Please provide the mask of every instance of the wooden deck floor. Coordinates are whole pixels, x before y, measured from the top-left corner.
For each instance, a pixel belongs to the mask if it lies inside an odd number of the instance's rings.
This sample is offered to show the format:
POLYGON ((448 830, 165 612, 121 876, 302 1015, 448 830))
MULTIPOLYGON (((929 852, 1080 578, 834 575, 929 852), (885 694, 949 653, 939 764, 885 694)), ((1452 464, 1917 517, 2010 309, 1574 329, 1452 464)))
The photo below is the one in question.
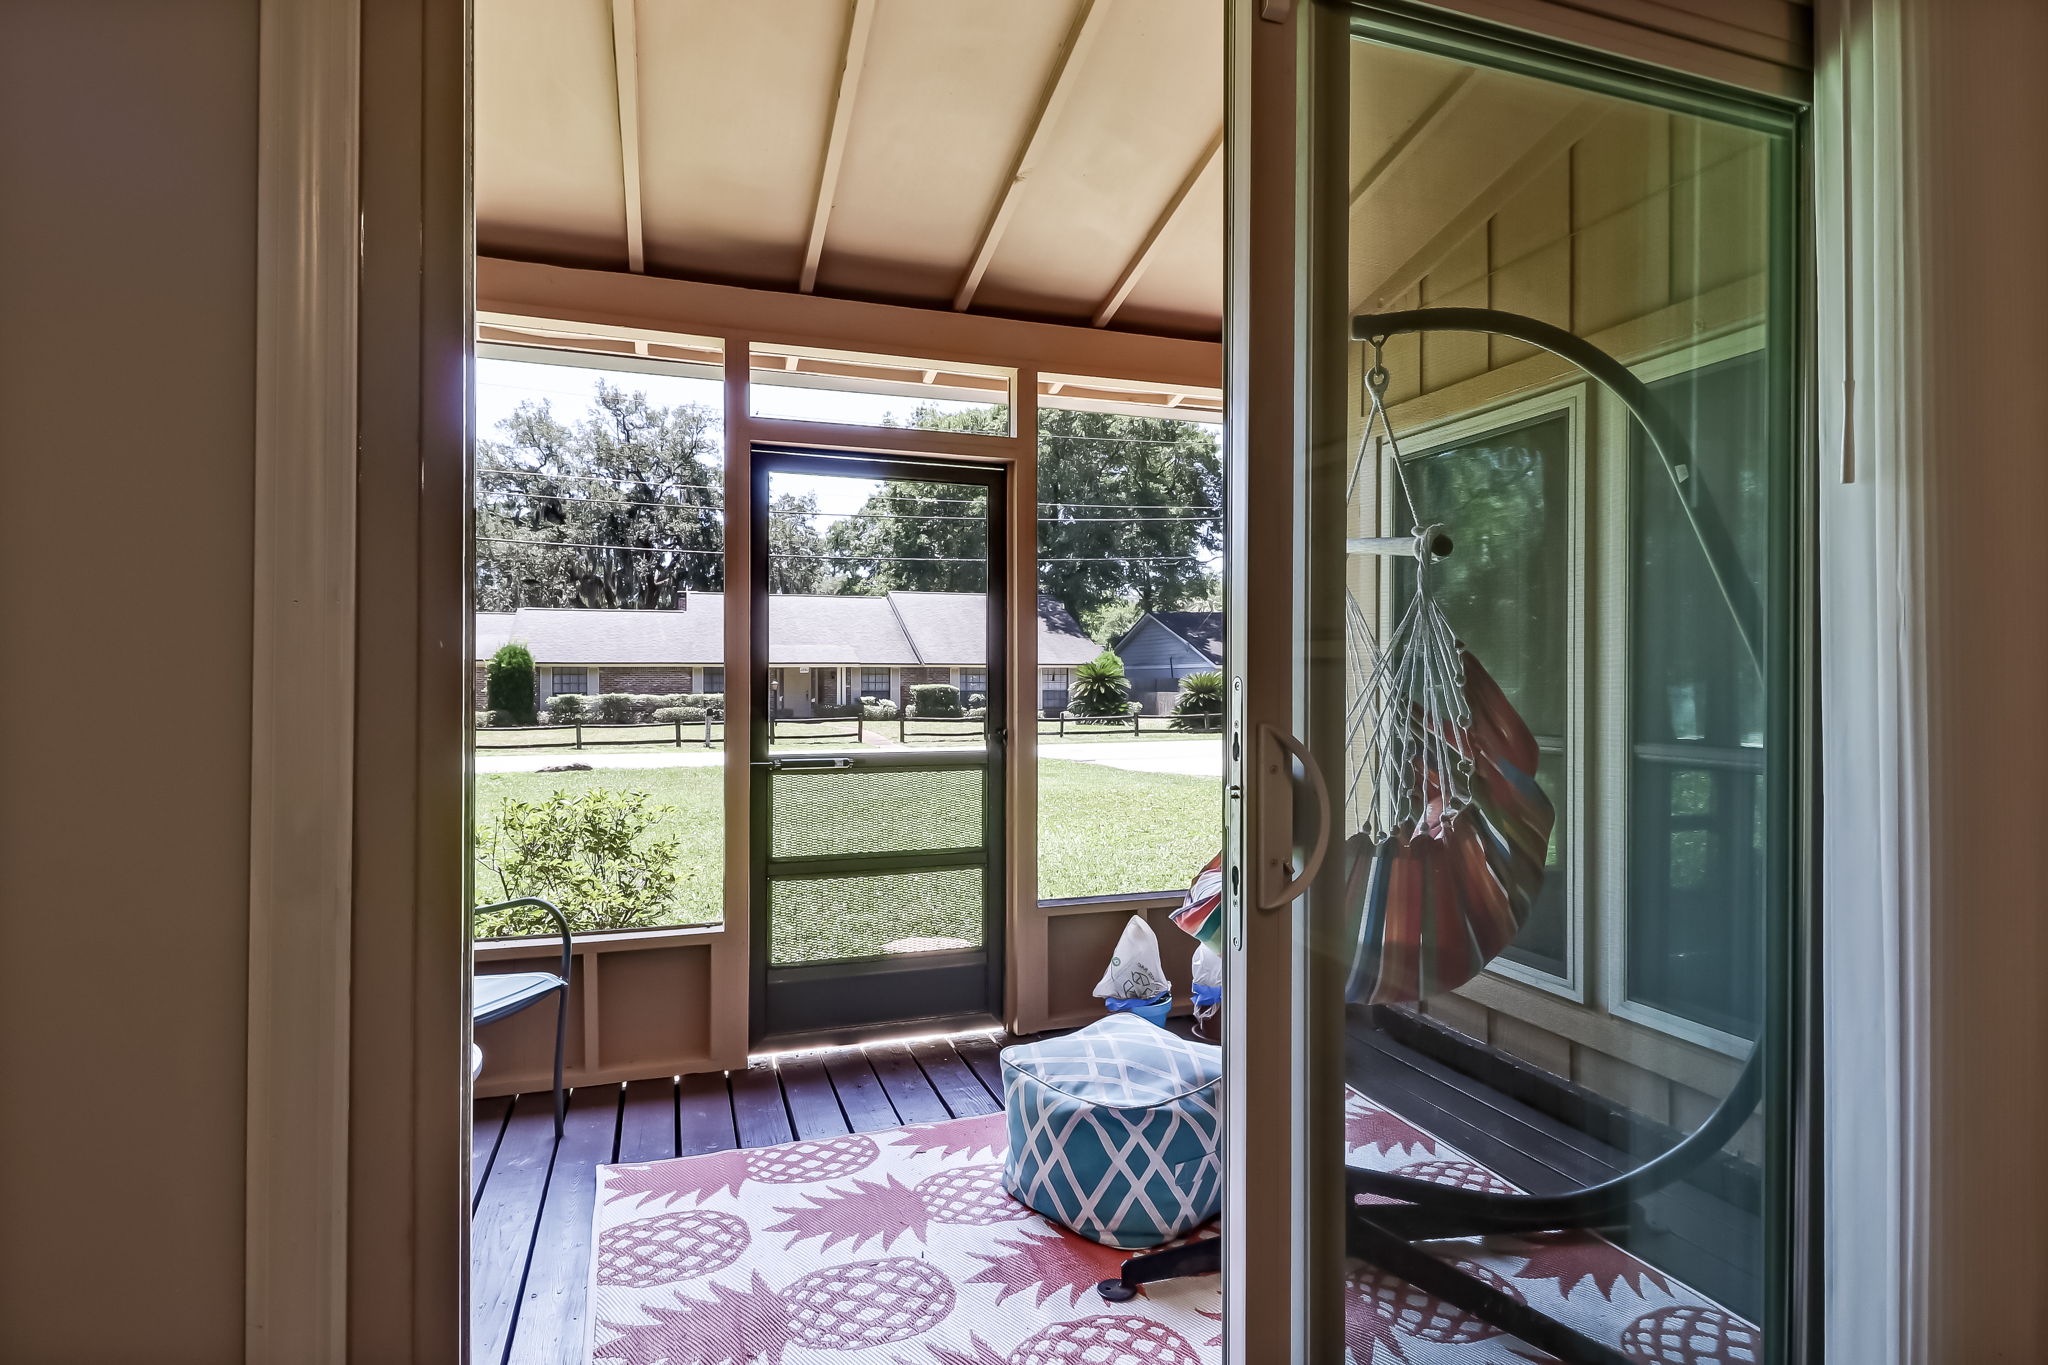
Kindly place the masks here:
MULTIPOLYGON (((1001 1108, 996 1052, 1016 1040, 990 1035, 786 1056, 733 1073, 577 1089, 570 1101, 564 1138, 555 1145, 549 1094, 479 1101, 475 1107, 471 1365, 580 1365, 596 1165, 691 1155, 990 1113, 1001 1108)), ((1377 1032, 1355 1033, 1350 1083, 1529 1191, 1549 1192, 1615 1175, 1643 1159, 1606 1145, 1377 1032)), ((1756 1312, 1755 1218, 1692 1186, 1679 1185, 1647 1201, 1647 1222, 1616 1240, 1739 1312, 1756 1312)))
POLYGON ((1011 1040, 990 1036, 865 1047, 756 1063, 743 1072, 577 1089, 571 1097, 563 1140, 554 1144, 551 1097, 548 1093, 478 1101, 474 1117, 471 1365, 575 1365, 580 1364, 596 1165, 647 1161, 991 1113, 1001 1108, 996 1053, 1011 1040))

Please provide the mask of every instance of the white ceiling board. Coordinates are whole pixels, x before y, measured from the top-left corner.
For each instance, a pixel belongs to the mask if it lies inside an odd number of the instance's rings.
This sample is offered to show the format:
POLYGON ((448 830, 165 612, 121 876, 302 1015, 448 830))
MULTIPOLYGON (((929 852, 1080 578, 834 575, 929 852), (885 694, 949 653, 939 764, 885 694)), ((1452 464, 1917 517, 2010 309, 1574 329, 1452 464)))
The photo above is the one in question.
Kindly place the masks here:
POLYGON ((850 6, 825 0, 750 0, 743 4, 674 0, 641 5, 639 13, 642 203, 648 270, 694 278, 795 287, 807 242, 849 20, 850 6))
POLYGON ((819 287, 830 292, 914 302, 948 303, 1015 159, 1020 137, 1035 111, 1077 7, 1071 0, 1018 4, 1011 0, 883 0, 877 10, 859 106, 849 134, 832 223, 820 268, 819 287))
MULTIPOLYGON (((1176 0, 1111 0, 1106 21, 1033 177, 1021 187, 1014 215, 977 295, 978 305, 994 310, 1036 314, 1092 316, 1203 156, 1222 120, 1223 40, 1220 9, 1176 0)), ((1220 250, 1220 218, 1215 225, 1220 250)))
POLYGON ((609 0, 480 0, 475 13, 475 189, 479 250, 567 264, 625 265, 625 216, 609 0))
POLYGON ((1173 224, 1160 237, 1147 268, 1109 326, 1157 334, 1203 337, 1216 335, 1222 311, 1224 264, 1221 227, 1224 213, 1224 177, 1217 168, 1197 186, 1173 224))

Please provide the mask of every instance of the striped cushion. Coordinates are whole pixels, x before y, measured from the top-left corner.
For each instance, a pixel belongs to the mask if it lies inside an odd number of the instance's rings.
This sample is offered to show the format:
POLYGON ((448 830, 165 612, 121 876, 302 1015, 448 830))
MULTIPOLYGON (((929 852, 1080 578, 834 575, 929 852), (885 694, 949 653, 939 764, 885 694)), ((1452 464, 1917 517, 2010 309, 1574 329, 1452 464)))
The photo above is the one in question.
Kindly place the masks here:
POLYGON ((1003 1185, 1019 1201, 1090 1239, 1118 1248, 1152 1247, 1214 1218, 1220 1205, 1221 1049, 1186 1040, 1127 1014, 1115 1014, 1070 1035, 1006 1049, 1001 1055, 1008 1138, 1003 1185))

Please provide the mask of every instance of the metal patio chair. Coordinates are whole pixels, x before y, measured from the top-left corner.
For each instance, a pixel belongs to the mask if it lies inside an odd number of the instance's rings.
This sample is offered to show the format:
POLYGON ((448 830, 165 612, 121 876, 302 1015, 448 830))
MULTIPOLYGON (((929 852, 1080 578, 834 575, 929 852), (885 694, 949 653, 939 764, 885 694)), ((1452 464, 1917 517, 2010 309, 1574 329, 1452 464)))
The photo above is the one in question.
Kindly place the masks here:
POLYGON ((553 1095, 556 1139, 560 1139, 564 1129, 565 1101, 563 1066, 567 1006, 572 965, 572 936, 563 913, 553 904, 538 897, 523 897, 473 908, 472 919, 483 913, 530 906, 542 909, 553 919, 561 938, 560 973, 534 972, 472 974, 472 1023, 473 1029, 509 1017, 553 995, 558 1003, 553 1063, 553 1095))

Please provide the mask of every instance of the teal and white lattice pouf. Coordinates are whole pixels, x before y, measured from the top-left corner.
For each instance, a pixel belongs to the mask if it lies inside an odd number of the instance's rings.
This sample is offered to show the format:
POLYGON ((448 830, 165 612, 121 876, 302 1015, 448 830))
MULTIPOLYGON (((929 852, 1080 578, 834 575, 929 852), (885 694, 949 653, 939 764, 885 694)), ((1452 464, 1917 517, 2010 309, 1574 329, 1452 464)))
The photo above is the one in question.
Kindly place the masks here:
POLYGON ((1008 1139, 1004 1168, 1004 1187, 1021 1202, 1089 1239, 1118 1248, 1149 1248, 1214 1218, 1220 1203, 1221 1056, 1219 1047, 1187 1040, 1121 1012, 1070 1035, 1005 1049, 1001 1056, 1008 1139))

